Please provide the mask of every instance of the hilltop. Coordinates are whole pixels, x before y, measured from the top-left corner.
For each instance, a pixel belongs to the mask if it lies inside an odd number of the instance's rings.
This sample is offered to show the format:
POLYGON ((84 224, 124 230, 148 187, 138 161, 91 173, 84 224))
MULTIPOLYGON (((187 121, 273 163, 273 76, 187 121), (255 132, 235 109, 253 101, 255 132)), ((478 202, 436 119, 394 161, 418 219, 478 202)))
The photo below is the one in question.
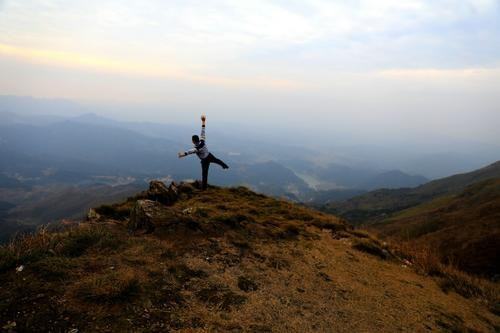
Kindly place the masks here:
POLYGON ((341 219, 295 204, 257 194, 245 188, 211 188, 201 193, 194 183, 168 186, 153 181, 148 190, 117 204, 97 207, 89 212, 88 221, 57 232, 42 231, 0 248, 0 325, 7 331, 47 331, 120 332, 133 331, 156 332, 174 331, 185 332, 322 332, 467 331, 494 332, 500 329, 497 286, 442 271, 430 277, 417 270, 417 264, 405 259, 388 245, 365 233, 354 230, 341 219))

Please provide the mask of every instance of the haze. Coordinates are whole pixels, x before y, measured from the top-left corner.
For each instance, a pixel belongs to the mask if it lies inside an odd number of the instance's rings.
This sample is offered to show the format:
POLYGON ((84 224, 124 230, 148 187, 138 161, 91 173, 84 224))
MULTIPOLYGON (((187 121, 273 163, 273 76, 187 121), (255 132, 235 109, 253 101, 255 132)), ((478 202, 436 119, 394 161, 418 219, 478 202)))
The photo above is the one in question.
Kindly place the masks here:
POLYGON ((102 114, 123 120, 170 122, 197 121, 199 113, 207 113, 212 124, 243 124, 272 131, 279 126, 290 138, 298 131, 311 142, 333 138, 347 142, 391 143, 448 141, 459 142, 480 142, 497 146, 500 139, 500 4, 494 0, 428 1, 245 1, 54 1, 7 1, 0 1, 0 94, 71 99, 97 109, 102 114))

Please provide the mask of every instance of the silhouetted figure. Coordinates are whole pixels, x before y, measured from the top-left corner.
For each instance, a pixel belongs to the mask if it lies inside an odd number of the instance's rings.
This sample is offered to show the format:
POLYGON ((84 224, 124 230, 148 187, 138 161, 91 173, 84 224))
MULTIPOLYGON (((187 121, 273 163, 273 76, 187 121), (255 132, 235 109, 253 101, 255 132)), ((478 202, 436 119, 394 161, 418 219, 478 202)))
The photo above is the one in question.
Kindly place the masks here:
POLYGON ((206 116, 202 114, 201 118, 202 122, 202 127, 200 136, 199 138, 197 134, 192 136, 192 141, 194 145, 194 148, 183 152, 179 152, 178 155, 179 158, 185 157, 185 156, 196 153, 201 160, 202 172, 202 189, 204 190, 207 188, 208 174, 210 163, 214 163, 220 165, 224 169, 228 169, 229 166, 209 152, 207 146, 205 142, 205 126, 206 116))

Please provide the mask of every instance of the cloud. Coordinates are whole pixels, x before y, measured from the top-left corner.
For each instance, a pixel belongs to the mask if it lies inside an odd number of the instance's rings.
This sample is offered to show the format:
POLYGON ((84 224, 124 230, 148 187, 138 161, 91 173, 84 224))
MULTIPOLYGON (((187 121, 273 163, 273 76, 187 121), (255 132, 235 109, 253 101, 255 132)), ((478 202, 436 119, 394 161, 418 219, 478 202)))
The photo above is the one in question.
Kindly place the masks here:
POLYGON ((450 69, 395 69, 383 70, 376 73, 379 75, 386 78, 413 79, 420 79, 433 80, 438 79, 443 80, 466 79, 491 78, 500 78, 500 68, 472 68, 450 69))
POLYGON ((288 80, 265 77, 237 78, 218 76, 207 76, 183 71, 181 67, 176 65, 154 64, 127 62, 116 59, 97 57, 88 55, 31 48, 25 48, 4 44, 0 44, 0 55, 28 61, 32 63, 38 64, 81 69, 93 70, 106 73, 123 74, 133 76, 143 76, 155 78, 172 79, 202 83, 220 85, 228 87, 240 87, 249 86, 265 88, 292 90, 302 87, 301 83, 288 80))
POLYGON ((32 42, 36 40, 59 39, 60 45, 69 47, 106 48, 103 44, 94 40, 107 40, 116 49, 126 52, 126 47, 141 47, 148 51, 156 49, 161 52, 174 53, 183 59, 194 61, 216 62, 221 59, 228 60, 239 59, 255 52, 281 52, 301 45, 310 49, 334 49, 336 53, 344 51, 346 47, 352 47, 352 40, 370 44, 374 48, 386 48, 380 44, 405 36, 411 36, 416 48, 422 43, 414 36, 433 36, 446 45, 449 35, 442 35, 442 29, 461 29, 453 26, 472 19, 481 19, 495 13, 498 20, 498 6, 496 0, 409 0, 405 1, 391 0, 370 1, 362 0, 353 2, 339 1, 311 0, 306 3, 258 0, 251 1, 235 0, 217 0, 208 2, 144 0, 139 3, 131 1, 67 1, 46 0, 42 2, 26 1, 16 3, 10 2, 9 15, 4 16, 0 22, 0 31, 13 32, 13 28, 31 27, 23 36, 32 42))

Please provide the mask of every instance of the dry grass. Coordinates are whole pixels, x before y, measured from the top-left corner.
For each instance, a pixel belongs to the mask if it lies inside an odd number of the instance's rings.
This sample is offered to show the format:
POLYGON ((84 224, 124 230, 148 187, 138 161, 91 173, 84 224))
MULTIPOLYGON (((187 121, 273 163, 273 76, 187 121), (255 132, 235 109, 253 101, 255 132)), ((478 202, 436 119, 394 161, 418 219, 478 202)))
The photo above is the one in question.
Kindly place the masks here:
MULTIPOLYGON (((475 317, 468 317, 467 307, 471 302, 460 297, 440 292, 435 283, 393 262, 385 261, 351 250, 351 244, 361 250, 379 256, 389 250, 386 245, 364 231, 352 230, 337 218, 280 200, 276 200, 256 194, 244 188, 218 189, 212 188, 205 192, 183 192, 184 198, 168 208, 172 221, 163 221, 152 234, 136 236, 127 233, 126 222, 107 223, 106 218, 100 223, 83 224, 59 233, 49 233, 43 230, 33 236, 26 236, 0 249, 0 266, 5 268, 0 274, 0 317, 16 321, 20 331, 67 331, 76 327, 79 331, 210 332, 294 332, 369 331, 376 322, 380 331, 395 331, 400 329, 403 321, 407 330, 423 330, 421 314, 429 315, 428 303, 450 307, 479 331, 488 326, 475 317), (13 268, 21 263, 27 267, 18 274, 13 268)), ((481 315, 491 318, 489 313, 481 308, 481 315)), ((431 322, 430 327, 438 329, 437 323, 431 322)))
POLYGON ((363 238, 359 239, 355 239, 352 246, 357 250, 373 255, 382 259, 390 259, 391 255, 387 247, 382 244, 377 240, 372 238, 363 238))
POLYGON ((393 242, 381 242, 375 235, 368 231, 356 229, 348 232, 352 235, 357 236, 352 241, 353 248, 366 253, 373 255, 382 259, 387 259, 391 258, 408 263, 420 274, 432 277, 436 279, 441 289, 445 292, 453 291, 466 298, 475 298, 486 303, 491 307, 497 307, 500 302, 500 289, 498 284, 485 279, 467 273, 461 270, 451 263, 443 263, 442 256, 437 249, 431 247, 426 244, 413 241, 401 241, 397 243, 393 242))
POLYGON ((396 251, 400 256, 409 260, 415 269, 419 273, 437 278, 439 285, 444 292, 453 291, 467 298, 473 297, 485 301, 491 306, 496 306, 500 301, 500 288, 497 284, 485 279, 475 276, 469 274, 460 270, 451 264, 446 264, 442 262, 441 257, 437 250, 426 245, 415 242, 401 242, 395 246, 396 251))
POLYGON ((74 294, 79 298, 86 301, 98 303, 115 303, 129 300, 133 297, 138 295, 141 290, 140 288, 139 279, 133 270, 124 268, 117 271, 113 271, 102 274, 95 274, 87 277, 78 282, 74 286, 74 294))
POLYGON ((109 229, 103 226, 83 224, 72 228, 66 231, 58 233, 51 233, 44 227, 40 228, 36 233, 23 235, 14 239, 8 244, 4 246, 0 246, 0 272, 4 272, 13 268, 17 265, 24 265, 29 263, 33 263, 45 258, 59 255, 69 257, 77 257, 83 255, 89 248, 94 248, 100 251, 117 250, 121 243, 109 229))
POLYGON ((13 268, 18 264, 21 264, 26 262, 35 261, 47 255, 53 246, 54 235, 48 231, 46 227, 42 227, 35 233, 22 235, 14 239, 8 244, 4 246, 0 246, 0 273, 13 268))

